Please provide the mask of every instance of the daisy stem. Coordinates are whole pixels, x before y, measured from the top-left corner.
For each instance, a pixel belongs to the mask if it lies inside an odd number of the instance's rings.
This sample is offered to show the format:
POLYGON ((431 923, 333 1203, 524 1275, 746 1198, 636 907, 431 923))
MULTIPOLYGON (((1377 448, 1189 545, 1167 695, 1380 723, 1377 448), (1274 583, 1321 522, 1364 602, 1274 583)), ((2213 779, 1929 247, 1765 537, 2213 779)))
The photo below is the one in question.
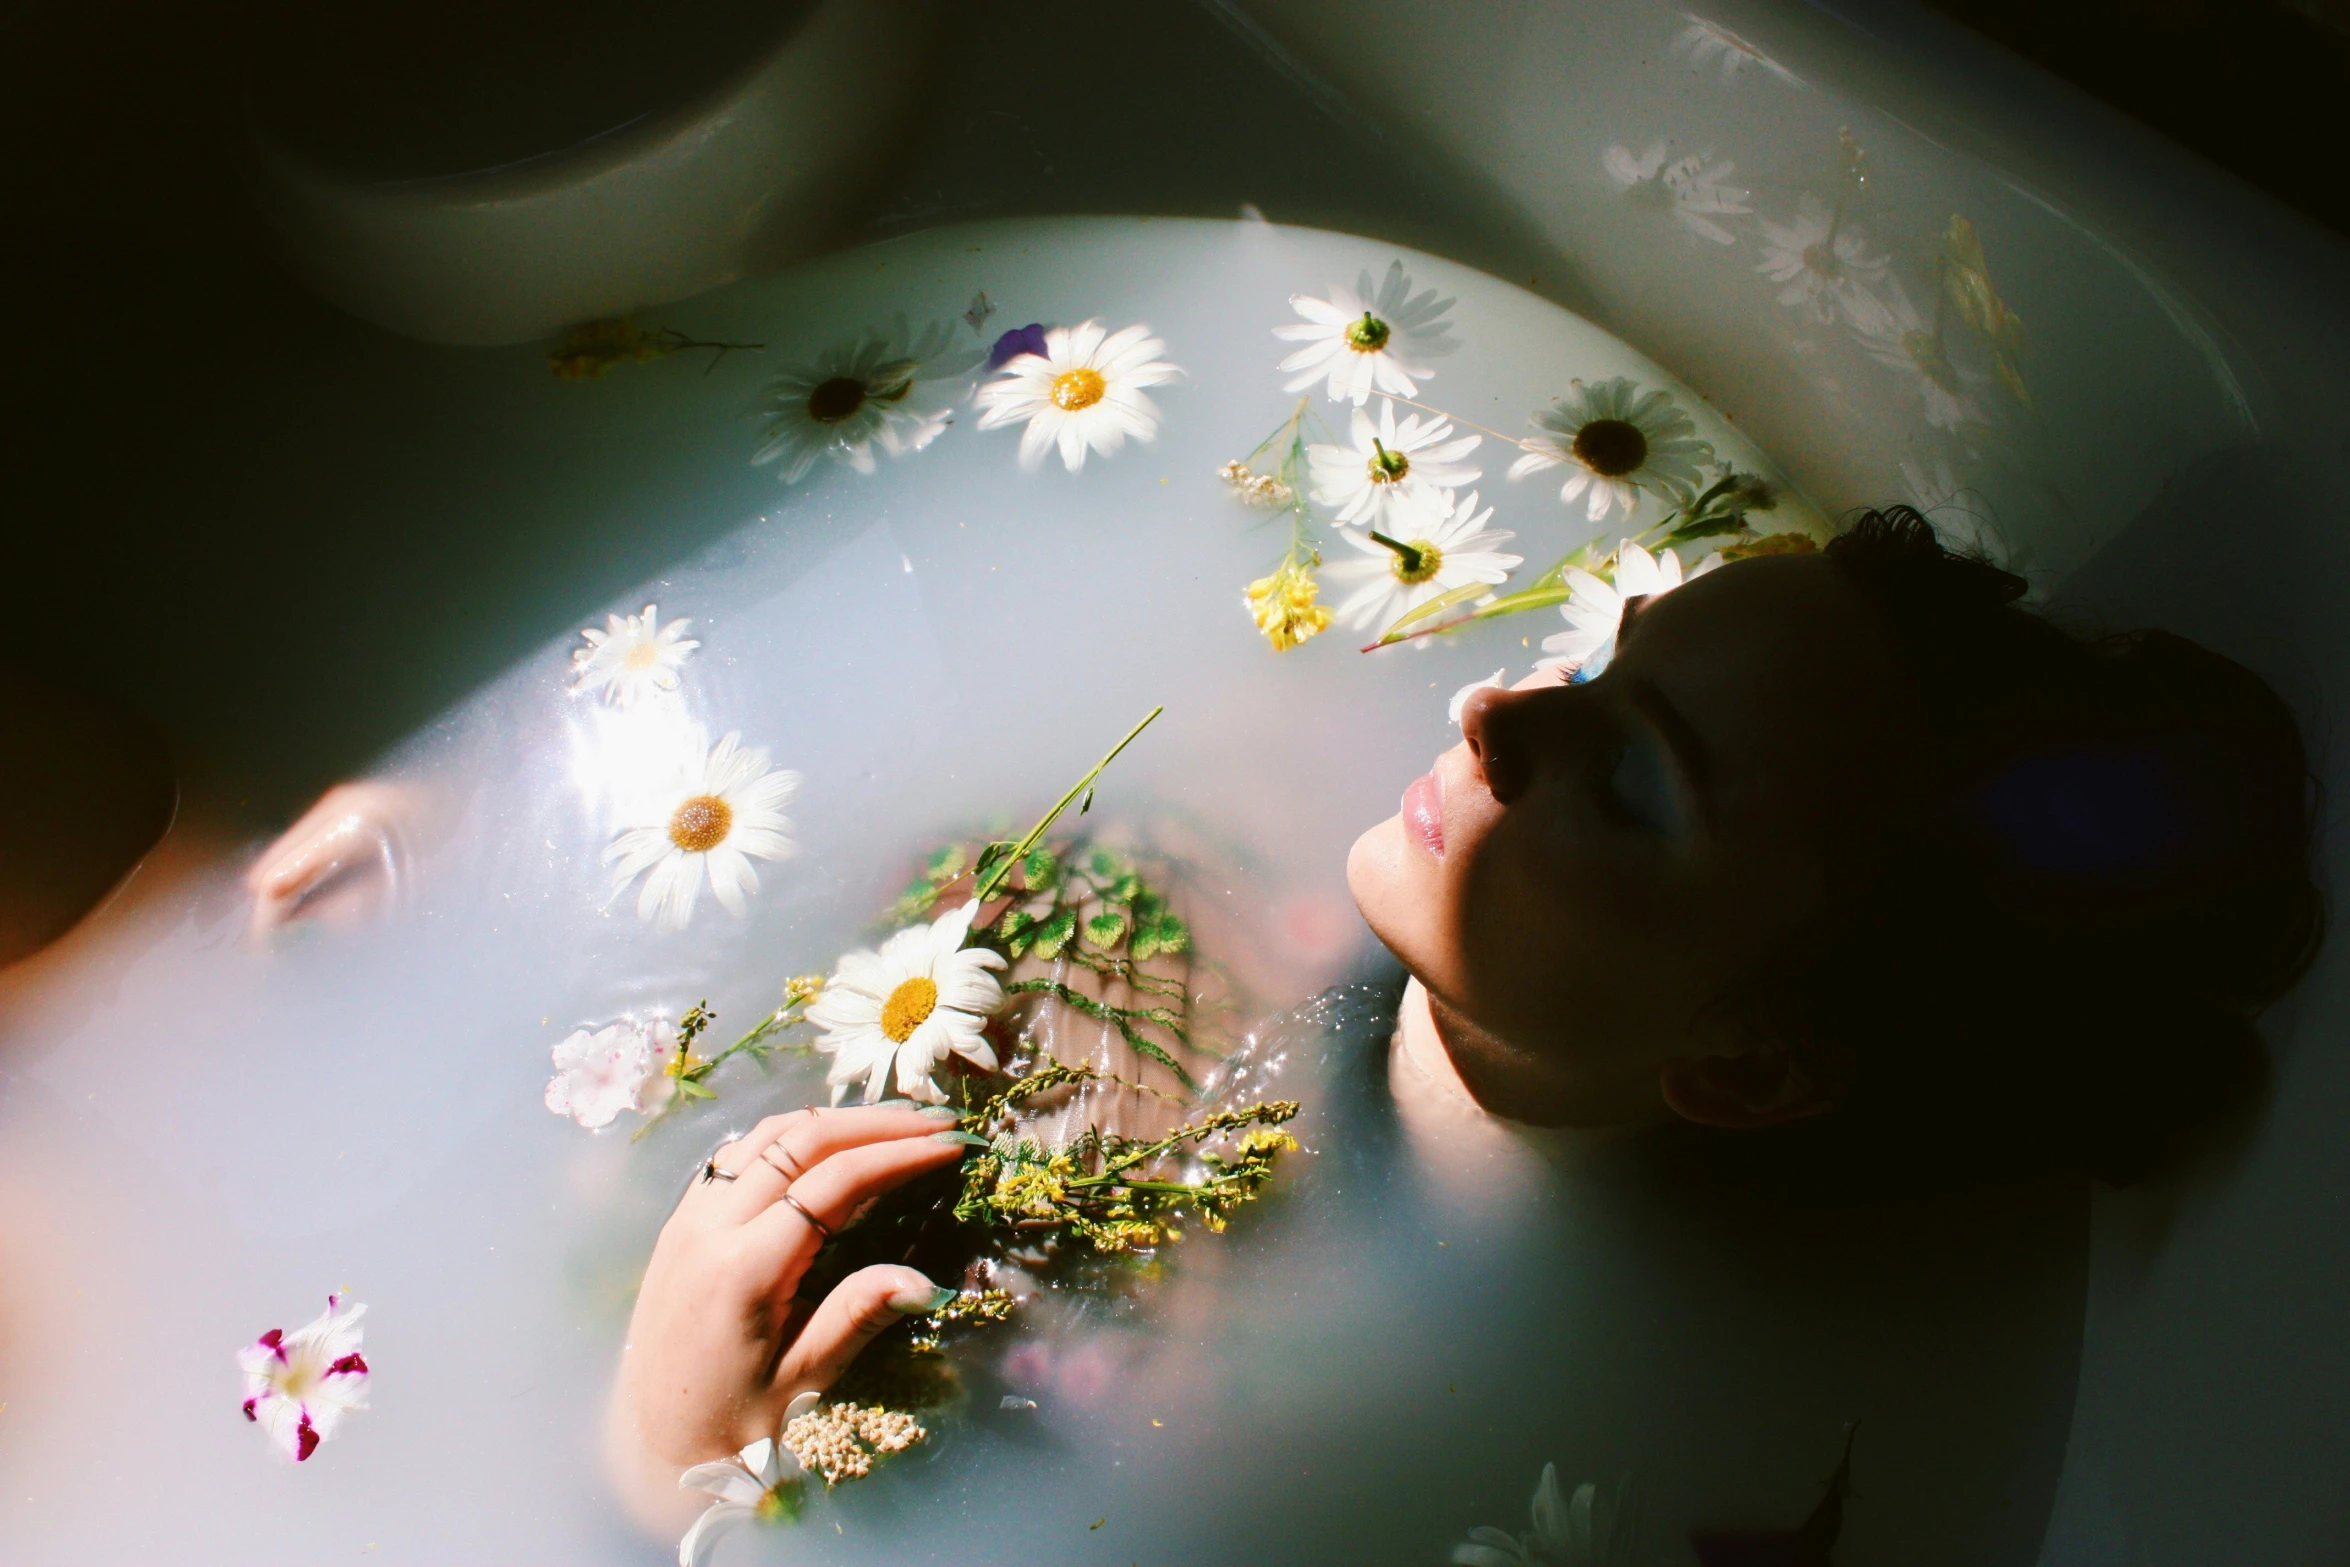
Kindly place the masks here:
POLYGON ((1511 436, 1443 410, 1407 397, 1396 396, 1393 400, 1461 426, 1471 429, 1527 451, 1553 455, 1546 449, 1526 440, 1511 436))
POLYGON ((1415 545, 1401 542, 1373 529, 1368 532, 1371 539, 1397 554, 1400 568, 1407 576, 1422 571, 1426 551, 1415 545))
POLYGON ((1061 814, 1085 792, 1116 757, 1164 711, 1163 704, 1156 706, 1118 742, 1045 813, 1019 842, 974 884, 975 901, 983 902, 992 897, 1013 866, 1023 861, 1061 814))

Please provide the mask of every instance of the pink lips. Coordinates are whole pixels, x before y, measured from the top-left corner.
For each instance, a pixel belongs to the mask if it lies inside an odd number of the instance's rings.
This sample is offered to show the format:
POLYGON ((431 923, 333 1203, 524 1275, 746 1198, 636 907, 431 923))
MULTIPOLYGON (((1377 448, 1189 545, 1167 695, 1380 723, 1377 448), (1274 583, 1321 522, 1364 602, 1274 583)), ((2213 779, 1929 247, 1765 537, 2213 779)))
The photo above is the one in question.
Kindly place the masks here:
POLYGON ((1405 790, 1401 804, 1401 814, 1407 829, 1433 857, 1441 858, 1445 852, 1441 804, 1441 785, 1433 772, 1415 779, 1405 790))

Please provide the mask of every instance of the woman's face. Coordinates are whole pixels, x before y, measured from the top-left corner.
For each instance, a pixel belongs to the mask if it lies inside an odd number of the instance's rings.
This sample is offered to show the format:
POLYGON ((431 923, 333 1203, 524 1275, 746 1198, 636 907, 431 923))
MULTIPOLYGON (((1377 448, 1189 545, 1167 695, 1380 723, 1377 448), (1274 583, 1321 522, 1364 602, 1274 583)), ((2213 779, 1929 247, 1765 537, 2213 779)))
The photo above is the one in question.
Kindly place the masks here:
POLYGON ((1401 814, 1366 831, 1350 852, 1349 885, 1370 927, 1427 989, 1438 1033, 1472 1095, 1494 1112, 1546 1125, 1616 1125, 1680 1115, 1724 1125, 1761 1124, 1827 1108, 1779 1055, 1743 1037, 1718 1000, 1821 906, 1835 877, 1869 854, 1884 802, 1907 790, 1919 721, 1874 615, 1828 560, 1813 555, 1737 562, 1628 610, 1615 659, 1601 677, 1578 686, 1541 672, 1513 690, 1474 692, 1463 713, 1463 739, 1405 791, 1401 814))

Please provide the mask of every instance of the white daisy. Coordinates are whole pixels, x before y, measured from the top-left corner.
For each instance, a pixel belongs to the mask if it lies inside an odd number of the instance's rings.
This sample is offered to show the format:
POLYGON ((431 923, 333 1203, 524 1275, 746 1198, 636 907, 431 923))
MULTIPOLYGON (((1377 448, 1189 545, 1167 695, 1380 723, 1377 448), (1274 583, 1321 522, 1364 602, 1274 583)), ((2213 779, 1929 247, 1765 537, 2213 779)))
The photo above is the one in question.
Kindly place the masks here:
POLYGON ((1602 155, 1603 166, 1613 181, 1633 200, 1667 208, 1692 232, 1722 246, 1735 244, 1735 234, 1714 219, 1718 217, 1751 213, 1747 190, 1728 183, 1736 167, 1729 161, 1709 161, 1711 154, 1703 152, 1669 160, 1667 142, 1658 139, 1637 156, 1621 143, 1609 146, 1602 155))
MULTIPOLYGON (((1659 596, 1684 584, 1681 558, 1669 547, 1654 555, 1628 538, 1620 543, 1613 583, 1582 569, 1570 569, 1564 577, 1572 597, 1560 608, 1570 630, 1547 637, 1541 646, 1548 656, 1535 664, 1538 669, 1565 668, 1575 684, 1597 677, 1611 663, 1624 606, 1630 599, 1659 596)), ((1717 552, 1687 574, 1688 581, 1720 567, 1723 559, 1717 552)))
POLYGON ((1314 500, 1336 509, 1339 522, 1370 527, 1408 526, 1403 517, 1439 520, 1451 513, 1451 501, 1442 493, 1476 481, 1482 470, 1459 461, 1481 443, 1475 434, 1454 441, 1452 424, 1440 417, 1408 415, 1398 422, 1392 400, 1384 399, 1377 425, 1362 408, 1353 411, 1349 445, 1316 444, 1307 448, 1314 500))
POLYGON ((1491 676, 1479 681, 1472 682, 1459 688, 1450 699, 1447 710, 1448 722, 1456 726, 1461 723, 1466 702, 1474 692, 1483 689, 1506 689, 1505 669, 1497 669, 1491 676))
POLYGON ((1430 289, 1414 296, 1400 260, 1394 260, 1376 290, 1366 269, 1353 290, 1334 283, 1327 300, 1294 294, 1289 302, 1303 322, 1274 328, 1275 337, 1307 345, 1280 361, 1279 370, 1298 373, 1283 389, 1297 392, 1325 380, 1329 398, 1362 406, 1374 391, 1405 397, 1415 396, 1418 381, 1434 374, 1423 360, 1452 350, 1451 323, 1442 319, 1455 302, 1430 289))
POLYGON ((1362 584, 1334 610, 1339 619, 1359 628, 1384 627, 1423 602, 1472 583, 1501 584, 1524 557, 1498 552, 1495 547, 1515 537, 1513 532, 1485 528, 1493 509, 1477 510, 1479 496, 1473 491, 1438 520, 1408 529, 1389 544, 1367 534, 1341 531, 1346 541, 1372 558, 1341 562, 1324 568, 1332 580, 1362 584))
POLYGON ((897 1091, 909 1098, 943 1104, 947 1095, 932 1076, 950 1054, 961 1056, 983 1071, 993 1071, 998 1063, 983 1031, 987 1019, 1004 1004, 1002 986, 991 971, 1006 966, 1003 956, 988 949, 963 947, 978 906, 974 900, 932 922, 903 929, 886 940, 878 950, 847 953, 805 1016, 823 1032, 813 1047, 835 1057, 827 1076, 836 1105, 860 1077, 868 1104, 884 1097, 894 1065, 897 1091))
POLYGON ((1166 345, 1141 324, 1107 335, 1097 320, 1079 326, 1046 330, 1044 353, 1023 353, 1004 364, 999 378, 979 388, 980 429, 1026 422, 1018 458, 1023 469, 1034 471, 1056 445, 1068 472, 1079 472, 1091 450, 1112 455, 1129 436, 1146 443, 1156 438, 1158 410, 1142 389, 1170 382, 1182 374, 1178 366, 1157 358, 1166 345))
POLYGON ((691 918, 706 873, 719 903, 738 917, 745 912, 747 896, 760 886, 749 857, 780 861, 796 853, 789 820, 781 812, 797 792, 801 775, 788 770, 771 770, 765 751, 741 747, 739 732, 730 732, 704 755, 700 730, 690 733, 691 754, 680 768, 655 818, 622 832, 604 853, 604 862, 615 866, 613 894, 616 898, 636 877, 649 871, 637 904, 638 916, 667 930, 683 929, 691 918))
POLYGON ((1642 393, 1631 379, 1619 377, 1589 385, 1573 380, 1569 395, 1535 417, 1532 447, 1508 470, 1511 478, 1564 465, 1570 470, 1559 495, 1569 505, 1585 495, 1588 519, 1602 522, 1613 508, 1630 517, 1644 490, 1678 505, 1697 489, 1701 466, 1713 460, 1711 445, 1695 437, 1695 424, 1663 389, 1642 393))
POLYGON ((674 691, 679 685, 679 670, 700 643, 683 635, 692 622, 685 617, 660 625, 655 605, 648 604, 640 615, 608 615, 606 629, 584 628, 581 634, 588 645, 573 652, 574 677, 572 689, 575 694, 600 687, 605 702, 625 708, 649 695, 674 691))
POLYGON ((676 1058, 676 1031, 666 1017, 647 1020, 624 1019, 598 1030, 578 1029, 551 1048, 555 1073, 546 1086, 544 1101, 550 1112, 569 1116, 582 1126, 594 1130, 610 1124, 623 1110, 649 1114, 667 1102, 675 1085, 667 1070, 676 1058))
POLYGON ((1687 13, 1688 25, 1676 39, 1673 50, 1688 54, 1693 69, 1702 69, 1718 56, 1724 81, 1734 80, 1746 65, 1753 64, 1786 83, 1800 86, 1800 78, 1764 53, 1754 44, 1716 22, 1687 13))
POLYGON ((957 351, 951 326, 934 322, 915 337, 900 317, 891 333, 870 332, 856 344, 828 348, 810 364, 788 369, 769 383, 765 397, 766 439, 752 459, 755 464, 776 463, 783 482, 799 482, 825 454, 865 475, 876 471, 875 446, 894 457, 924 449, 952 422, 946 401, 916 394, 920 385, 965 374, 979 362, 976 351, 957 351))
POLYGON ((1855 322, 1866 318, 1877 304, 1872 288, 1883 281, 1890 261, 1883 255, 1870 252, 1857 226, 1847 223, 1814 195, 1801 195, 1793 223, 1784 226, 1761 219, 1762 259, 1756 270, 1782 287, 1778 302, 1801 309, 1813 319, 1825 323, 1840 315, 1855 322))
POLYGON ((245 1378, 244 1415, 262 1428, 274 1446, 290 1460, 305 1461, 322 1441, 332 1436, 345 1413, 365 1409, 370 1370, 361 1352, 363 1305, 346 1305, 341 1291, 328 1295, 326 1312, 292 1334, 273 1328, 237 1354, 237 1363, 245 1378))
POLYGON ((679 1475, 679 1488, 702 1491, 716 1498, 681 1539, 678 1554, 679 1567, 705 1567, 720 1539, 744 1522, 781 1522, 797 1516, 801 1505, 801 1470, 797 1459, 772 1438, 763 1438, 743 1449, 737 1457, 692 1466, 679 1475))
POLYGON ((1449 1560, 1457 1567, 1615 1567, 1631 1558, 1633 1532, 1627 1520, 1625 1487, 1621 1484, 1610 1494, 1589 1481, 1578 1486, 1570 1498, 1562 1498, 1555 1466, 1547 1463, 1530 1505, 1531 1531, 1517 1535, 1489 1526, 1472 1529, 1468 1542, 1454 1546, 1449 1560))
POLYGON ((1949 358, 1939 333, 1920 313, 1895 275, 1886 274, 1881 293, 1857 300, 1852 329, 1855 340, 1871 358, 1910 377, 1919 392, 1928 424, 1952 431, 1980 417, 1962 376, 1949 358))

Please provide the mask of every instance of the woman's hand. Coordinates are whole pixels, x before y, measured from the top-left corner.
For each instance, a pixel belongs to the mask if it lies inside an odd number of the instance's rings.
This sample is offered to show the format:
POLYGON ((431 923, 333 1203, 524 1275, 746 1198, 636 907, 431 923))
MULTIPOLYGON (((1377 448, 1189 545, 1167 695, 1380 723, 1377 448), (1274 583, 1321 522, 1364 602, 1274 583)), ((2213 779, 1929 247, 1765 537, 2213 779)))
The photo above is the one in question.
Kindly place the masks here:
POLYGON ((698 1174, 661 1232, 636 1303, 621 1371, 621 1394, 644 1452, 678 1467, 722 1457, 778 1430, 793 1397, 826 1388, 874 1336, 907 1315, 934 1310, 953 1295, 908 1266, 870 1266, 844 1279, 818 1304, 795 1300, 795 1290, 828 1233, 843 1229, 883 1192, 960 1159, 965 1145, 935 1135, 951 1129, 954 1111, 896 1105, 800 1111, 770 1118, 715 1153, 716 1180, 698 1174))

